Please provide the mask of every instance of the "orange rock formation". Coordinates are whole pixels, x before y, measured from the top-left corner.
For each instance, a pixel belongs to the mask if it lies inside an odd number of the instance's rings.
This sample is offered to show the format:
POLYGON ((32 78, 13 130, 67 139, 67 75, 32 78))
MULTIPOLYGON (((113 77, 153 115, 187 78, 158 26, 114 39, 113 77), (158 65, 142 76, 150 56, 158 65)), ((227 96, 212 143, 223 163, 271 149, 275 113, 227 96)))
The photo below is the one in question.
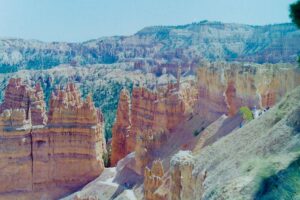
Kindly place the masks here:
POLYGON ((300 84, 299 82, 300 76, 293 68, 280 68, 274 65, 248 66, 244 66, 239 63, 213 63, 213 64, 199 68, 198 73, 198 86, 199 90, 198 105, 198 111, 202 113, 213 121, 223 114, 228 114, 230 117, 236 114, 241 106, 246 106, 251 109, 255 107, 257 108, 264 109, 272 106, 288 91, 300 84))
POLYGON ((162 177, 164 176, 164 172, 163 168, 162 163, 161 161, 155 160, 152 165, 152 168, 150 169, 147 167, 145 168, 144 173, 144 198, 147 200, 154 200, 158 198, 154 193, 162 184, 162 177))
POLYGON ((130 116, 131 116, 130 111, 130 97, 129 92, 125 89, 123 89, 120 94, 119 102, 117 112, 116 121, 112 129, 112 144, 111 165, 115 166, 117 162, 128 154, 132 149, 128 143, 130 141, 126 139, 130 136, 131 119, 130 116))
POLYGON ((46 106, 44 100, 44 95, 39 84, 37 84, 35 88, 31 88, 27 85, 21 83, 21 79, 19 78, 15 79, 11 78, 5 92, 4 102, 0 105, 0 114, 6 109, 24 109, 26 112, 26 119, 30 119, 33 125, 42 125, 46 124, 47 120, 46 111, 46 106))
POLYGON ((69 84, 65 90, 58 90, 51 98, 50 108, 48 116, 49 118, 47 125, 44 124, 46 120, 44 106, 42 91, 39 86, 33 89, 21 83, 21 79, 12 79, 7 88, 4 102, 1 106, 0 123, 0 136, 1 140, 0 151, 0 164, 1 168, 0 177, 0 194, 8 198, 19 198, 15 195, 22 195, 23 199, 41 198, 41 196, 54 199, 65 195, 87 183, 99 175, 104 168, 102 158, 102 154, 104 150, 105 142, 103 138, 103 119, 101 113, 94 106, 90 96, 83 103, 78 92, 73 84, 69 84))
POLYGON ((113 128, 112 149, 112 163, 115 164, 127 154, 133 151, 136 151, 136 162, 137 170, 140 174, 146 165, 151 159, 150 152, 160 147, 166 139, 167 133, 177 126, 180 121, 185 117, 185 104, 183 99, 177 88, 177 84, 169 84, 166 88, 162 88, 157 91, 153 91, 143 88, 134 88, 132 92, 131 105, 128 92, 122 91, 120 95, 120 99, 118 108, 116 121, 113 128))

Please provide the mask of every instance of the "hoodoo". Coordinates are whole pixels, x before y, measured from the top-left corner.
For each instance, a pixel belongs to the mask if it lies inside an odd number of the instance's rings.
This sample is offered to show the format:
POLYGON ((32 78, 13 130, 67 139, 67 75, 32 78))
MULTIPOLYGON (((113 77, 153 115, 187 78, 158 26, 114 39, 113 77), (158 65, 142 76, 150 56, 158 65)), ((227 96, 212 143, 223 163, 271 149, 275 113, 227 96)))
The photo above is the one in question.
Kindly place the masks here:
POLYGON ((42 91, 38 84, 34 89, 22 83, 20 79, 11 79, 7 88, 5 95, 4 102, 1 106, 0 125, 0 135, 1 139, 0 154, 1 159, 0 162, 1 167, 0 178, 1 183, 0 190, 0 194, 7 199, 15 199, 19 194, 24 198, 38 198, 45 197, 53 199, 66 195, 82 186, 100 175, 104 167, 102 159, 102 155, 105 150, 105 143, 103 135, 103 118, 101 112, 94 107, 91 97, 87 97, 86 101, 82 101, 79 94, 74 84, 68 84, 64 90, 58 90, 51 96, 48 118, 48 123, 46 125, 47 118, 42 91))

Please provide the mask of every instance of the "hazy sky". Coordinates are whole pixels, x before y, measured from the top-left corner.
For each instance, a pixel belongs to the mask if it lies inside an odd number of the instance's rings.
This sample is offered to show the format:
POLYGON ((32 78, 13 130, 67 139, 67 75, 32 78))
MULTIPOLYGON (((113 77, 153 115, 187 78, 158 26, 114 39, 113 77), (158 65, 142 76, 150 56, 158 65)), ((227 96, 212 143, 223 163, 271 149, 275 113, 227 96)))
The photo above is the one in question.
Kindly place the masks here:
POLYGON ((45 41, 83 41, 96 38, 103 36, 122 35, 129 35, 134 33, 146 26, 157 25, 178 25, 207 20, 242 23, 246 24, 259 25, 274 23, 290 22, 289 16, 289 4, 297 0, 0 0, 0 37, 16 37, 30 39, 37 39, 45 41))

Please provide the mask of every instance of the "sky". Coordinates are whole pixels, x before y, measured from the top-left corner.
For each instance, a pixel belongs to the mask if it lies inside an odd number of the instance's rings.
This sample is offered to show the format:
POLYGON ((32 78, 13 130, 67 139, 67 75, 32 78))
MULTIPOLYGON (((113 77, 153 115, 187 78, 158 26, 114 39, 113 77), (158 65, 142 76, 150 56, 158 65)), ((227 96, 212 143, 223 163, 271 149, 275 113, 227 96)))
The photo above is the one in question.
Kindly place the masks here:
POLYGON ((126 35, 131 35, 143 28, 148 26, 159 25, 180 25, 205 20, 256 25, 260 25, 290 22, 289 15, 289 5, 297 0, 0 0, 0 37, 8 37, 30 39, 36 39, 44 41, 55 41, 80 42, 105 36, 126 35))

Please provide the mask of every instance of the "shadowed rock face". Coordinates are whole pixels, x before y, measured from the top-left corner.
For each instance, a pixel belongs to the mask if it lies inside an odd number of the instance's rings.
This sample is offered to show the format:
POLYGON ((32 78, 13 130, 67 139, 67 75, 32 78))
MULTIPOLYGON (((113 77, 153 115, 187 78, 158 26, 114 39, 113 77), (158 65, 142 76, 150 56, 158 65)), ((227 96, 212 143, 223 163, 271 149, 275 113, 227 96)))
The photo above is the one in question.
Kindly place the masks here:
POLYGON ((0 189, 0 195, 10 199, 19 198, 18 194, 27 199, 46 197, 52 199, 60 197, 82 186, 97 177, 101 173, 104 168, 102 159, 102 155, 105 150, 105 142, 103 138, 103 118, 100 111, 95 108, 91 98, 87 97, 86 101, 82 101, 78 92, 74 85, 70 84, 63 90, 58 90, 52 96, 48 116, 48 123, 45 125, 42 117, 46 115, 38 109, 33 113, 31 107, 38 108, 44 104, 39 86, 37 86, 35 90, 21 83, 21 80, 12 79, 7 89, 4 103, 1 105, 2 111, 0 115, 0 136, 1 140, 0 153, 0 164, 1 168, 0 177, 1 184, 0 189), (30 114, 40 116, 33 119, 30 114), (35 100, 38 96, 40 101, 35 100))

